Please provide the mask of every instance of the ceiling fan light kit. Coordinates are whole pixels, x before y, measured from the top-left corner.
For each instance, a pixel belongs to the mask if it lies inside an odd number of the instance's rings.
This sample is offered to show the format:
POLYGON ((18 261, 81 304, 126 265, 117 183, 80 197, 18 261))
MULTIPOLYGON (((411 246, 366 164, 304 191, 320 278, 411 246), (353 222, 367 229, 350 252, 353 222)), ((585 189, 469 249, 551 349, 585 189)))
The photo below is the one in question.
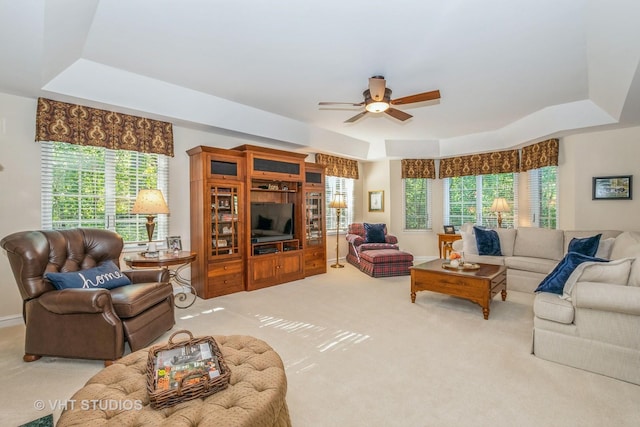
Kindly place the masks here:
POLYGON ((412 117, 412 115, 391 107, 391 105, 402 105, 440 99, 440 94, 439 90, 421 93, 391 100, 391 89, 386 87, 386 82, 383 76, 374 76, 369 79, 369 88, 363 92, 364 102, 360 103, 328 102, 320 102, 319 105, 342 105, 347 104, 355 106, 364 106, 366 110, 346 120, 345 123, 352 123, 363 117, 368 113, 385 113, 398 120, 405 121, 412 117))

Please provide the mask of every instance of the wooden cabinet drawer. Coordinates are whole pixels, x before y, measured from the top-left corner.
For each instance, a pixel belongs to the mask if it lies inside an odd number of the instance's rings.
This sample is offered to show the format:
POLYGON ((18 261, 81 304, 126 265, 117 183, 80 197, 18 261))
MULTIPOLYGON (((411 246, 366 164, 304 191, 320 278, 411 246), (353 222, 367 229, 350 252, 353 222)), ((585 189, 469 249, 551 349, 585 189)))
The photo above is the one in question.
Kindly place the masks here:
POLYGON ((207 284, 207 293, 206 298, 209 298, 233 293, 241 291, 244 291, 244 281, 242 275, 238 274, 229 274, 227 275, 222 275, 209 278, 207 284))
POLYGON ((209 265, 208 272, 208 277, 211 278, 217 276, 231 274, 242 274, 242 267, 243 263, 241 259, 237 261, 230 261, 222 263, 213 263, 209 265))

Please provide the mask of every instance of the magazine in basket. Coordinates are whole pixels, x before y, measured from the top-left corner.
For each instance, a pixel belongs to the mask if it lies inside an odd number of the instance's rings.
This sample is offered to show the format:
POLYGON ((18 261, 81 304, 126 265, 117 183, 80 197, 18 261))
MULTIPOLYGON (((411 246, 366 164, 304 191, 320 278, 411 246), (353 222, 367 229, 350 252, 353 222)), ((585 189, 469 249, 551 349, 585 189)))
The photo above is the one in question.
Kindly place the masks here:
POLYGON ((221 376, 221 370, 218 358, 214 353, 209 342, 199 342, 201 343, 189 344, 171 349, 157 351, 154 369, 155 373, 155 386, 156 390, 166 390, 177 389, 182 379, 188 376, 190 377, 183 382, 182 387, 195 384, 207 378, 212 379, 221 376))

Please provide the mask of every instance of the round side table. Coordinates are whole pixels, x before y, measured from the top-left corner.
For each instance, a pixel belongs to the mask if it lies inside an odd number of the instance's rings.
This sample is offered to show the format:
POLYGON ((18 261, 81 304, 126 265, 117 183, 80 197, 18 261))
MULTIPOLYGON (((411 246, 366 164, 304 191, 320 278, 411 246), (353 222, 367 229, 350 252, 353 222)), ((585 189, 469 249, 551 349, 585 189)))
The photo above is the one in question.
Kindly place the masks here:
POLYGON ((123 259, 126 264, 131 268, 164 268, 168 270, 170 275, 171 281, 177 284, 181 287, 181 291, 175 295, 175 305, 179 308, 189 308, 196 300, 197 294, 195 289, 191 285, 190 279, 183 277, 180 273, 194 261, 197 255, 195 252, 183 251, 176 252, 170 251, 160 251, 156 257, 147 257, 142 254, 126 255, 123 259), (170 269, 169 266, 179 266, 174 269, 170 269))

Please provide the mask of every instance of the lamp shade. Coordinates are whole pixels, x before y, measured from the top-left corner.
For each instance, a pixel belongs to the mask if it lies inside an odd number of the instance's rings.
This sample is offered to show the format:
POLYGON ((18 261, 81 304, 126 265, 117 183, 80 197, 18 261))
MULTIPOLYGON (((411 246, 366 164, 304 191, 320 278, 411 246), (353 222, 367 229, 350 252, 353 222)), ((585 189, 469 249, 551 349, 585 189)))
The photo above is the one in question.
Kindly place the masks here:
POLYGON ((490 209, 491 212, 506 212, 510 211, 510 208, 505 198, 495 198, 490 209))
POLYGON ((329 205, 330 208, 346 208, 347 206, 345 198, 346 197, 342 194, 334 194, 333 198, 329 205))
POLYGON ((152 215, 159 214, 168 214, 169 210, 161 191, 156 189, 142 189, 138 194, 131 213, 136 214, 152 215))

